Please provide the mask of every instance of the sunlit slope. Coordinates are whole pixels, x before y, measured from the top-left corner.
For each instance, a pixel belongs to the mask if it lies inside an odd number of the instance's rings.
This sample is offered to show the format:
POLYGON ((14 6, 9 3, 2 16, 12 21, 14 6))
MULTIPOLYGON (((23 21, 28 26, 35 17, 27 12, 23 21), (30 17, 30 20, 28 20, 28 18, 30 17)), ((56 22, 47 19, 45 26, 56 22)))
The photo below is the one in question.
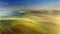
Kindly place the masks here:
POLYGON ((12 33, 11 34, 15 34, 16 33, 16 34, 39 34, 42 33, 42 34, 46 34, 46 30, 39 24, 36 22, 28 19, 20 19, 20 20, 2 20, 0 21, 1 25, 0 26, 1 26, 1 29, 4 29, 2 30, 4 34, 10 34, 8 32, 6 32, 6 30, 12 33), (6 22, 6 24, 4 24, 6 22), (8 24, 7 23, 8 22, 8 24), (12 21, 12 22, 11 22, 12 21), (9 25, 8 25, 9 24, 9 25), (5 33, 4 32, 5 32, 5 33))
POLYGON ((2 25, 1 26, 1 28, 2 30, 5 31, 5 29, 7 29, 8 31, 11 31, 11 34, 15 34, 16 33, 17 34, 18 33, 18 34, 60 34, 60 27, 59 26, 60 26, 60 21, 59 20, 60 17, 59 16, 45 15, 44 14, 38 15, 38 14, 29 14, 24 16, 24 17, 19 17, 19 18, 0 18, 0 20, 1 20, 8 23, 9 25, 7 26, 3 24, 3 22, 1 22, 2 25), (6 28, 4 29, 4 28, 6 28), (59 18, 58 18, 59 17, 59 18), (5 21, 4 20, 5 20, 5 21), (4 27, 3 26, 4 26, 4 27))

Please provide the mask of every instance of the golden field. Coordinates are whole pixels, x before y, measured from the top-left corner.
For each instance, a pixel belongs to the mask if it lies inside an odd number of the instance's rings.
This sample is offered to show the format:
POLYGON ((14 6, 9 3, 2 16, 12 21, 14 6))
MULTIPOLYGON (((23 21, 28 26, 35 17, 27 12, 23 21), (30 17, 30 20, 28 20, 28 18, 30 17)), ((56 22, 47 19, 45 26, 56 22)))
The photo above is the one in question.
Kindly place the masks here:
POLYGON ((27 15, 23 16, 25 17, 15 18, 0 18, 0 34, 60 34, 60 26, 59 28, 60 24, 60 16, 59 15, 55 16, 57 15, 48 15, 40 14, 42 15, 36 14, 31 14, 27 15))

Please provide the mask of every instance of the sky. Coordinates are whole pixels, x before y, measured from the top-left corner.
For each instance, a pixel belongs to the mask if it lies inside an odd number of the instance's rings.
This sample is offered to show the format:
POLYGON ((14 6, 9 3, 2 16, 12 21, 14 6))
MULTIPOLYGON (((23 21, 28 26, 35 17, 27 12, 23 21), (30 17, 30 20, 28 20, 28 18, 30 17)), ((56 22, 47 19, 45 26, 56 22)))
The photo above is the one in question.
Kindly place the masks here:
POLYGON ((60 9, 60 0, 0 0, 0 10, 4 9, 5 10, 35 10, 46 9, 44 10, 49 9, 60 9))
POLYGON ((17 10, 17 11, 22 10, 60 10, 60 0, 0 0, 0 18, 2 16, 11 15, 11 12, 17 10))

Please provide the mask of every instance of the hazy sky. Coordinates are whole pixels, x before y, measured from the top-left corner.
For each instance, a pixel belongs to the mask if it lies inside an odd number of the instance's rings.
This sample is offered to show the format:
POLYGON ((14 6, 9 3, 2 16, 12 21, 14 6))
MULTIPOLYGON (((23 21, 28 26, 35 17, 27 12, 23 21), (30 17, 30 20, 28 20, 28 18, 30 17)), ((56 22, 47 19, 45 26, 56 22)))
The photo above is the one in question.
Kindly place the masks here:
POLYGON ((0 10, 5 9, 7 9, 11 10, 9 9, 14 10, 21 10, 25 9, 32 10, 33 9, 34 10, 47 9, 60 9, 60 0, 0 0, 0 10))
POLYGON ((0 0, 0 17, 6 15, 11 15, 9 14, 11 11, 18 10, 50 10, 51 8, 51 10, 55 9, 60 10, 60 0, 0 0))

